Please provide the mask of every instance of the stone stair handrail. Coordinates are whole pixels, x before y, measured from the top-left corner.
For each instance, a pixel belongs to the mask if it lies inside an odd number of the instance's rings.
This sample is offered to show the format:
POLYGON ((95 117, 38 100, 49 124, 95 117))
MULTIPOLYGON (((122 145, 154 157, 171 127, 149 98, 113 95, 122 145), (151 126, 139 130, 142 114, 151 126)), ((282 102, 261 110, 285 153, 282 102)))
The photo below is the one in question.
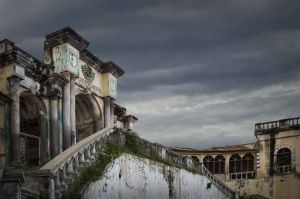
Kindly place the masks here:
POLYGON ((201 164, 202 172, 202 174, 206 176, 207 178, 211 180, 212 184, 213 184, 221 190, 224 194, 230 198, 236 198, 236 193, 221 181, 205 167, 204 164, 201 164))
POLYGON ((50 161, 40 168, 40 170, 47 170, 51 173, 54 174, 61 166, 63 164, 69 160, 71 158, 78 153, 82 152, 85 148, 97 141, 98 141, 104 136, 108 135, 113 131, 113 127, 107 127, 89 136, 78 142, 69 148, 58 155, 50 161))

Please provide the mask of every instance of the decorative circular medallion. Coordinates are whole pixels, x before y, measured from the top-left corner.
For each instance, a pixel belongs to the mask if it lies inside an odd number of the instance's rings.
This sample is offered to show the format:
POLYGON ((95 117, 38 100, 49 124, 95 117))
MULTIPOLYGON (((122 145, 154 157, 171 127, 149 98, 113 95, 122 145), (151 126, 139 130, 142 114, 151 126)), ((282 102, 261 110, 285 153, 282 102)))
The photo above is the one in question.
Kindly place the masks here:
POLYGON ((90 66, 86 65, 81 65, 81 69, 84 77, 87 81, 87 82, 91 84, 94 80, 95 78, 95 74, 90 66))

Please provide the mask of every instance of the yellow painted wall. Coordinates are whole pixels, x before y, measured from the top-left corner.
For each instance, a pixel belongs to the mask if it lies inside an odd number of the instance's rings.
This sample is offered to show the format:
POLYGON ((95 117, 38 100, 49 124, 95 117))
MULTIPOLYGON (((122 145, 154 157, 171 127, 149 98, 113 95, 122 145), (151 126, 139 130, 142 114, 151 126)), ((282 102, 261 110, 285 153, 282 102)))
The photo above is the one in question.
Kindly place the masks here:
POLYGON ((104 75, 103 73, 102 80, 102 86, 103 96, 110 96, 114 98, 118 97, 117 96, 117 89, 116 91, 112 91, 111 86, 111 81, 114 81, 116 85, 117 83, 117 78, 113 76, 113 75, 109 73, 105 73, 104 75))
POLYGON ((11 64, 10 65, 0 68, 0 91, 3 93, 8 95, 9 94, 7 88, 7 78, 13 75, 14 71, 14 66, 15 65, 11 64))
POLYGON ((298 178, 293 174, 288 175, 276 176, 274 179, 274 199, 299 199, 300 197, 300 178, 298 178))
POLYGON ((81 60, 80 59, 79 70, 79 76, 76 80, 76 82, 77 84, 89 89, 94 93, 98 95, 98 96, 102 96, 102 75, 101 73, 97 71, 93 68, 89 66, 89 67, 92 71, 95 74, 94 79, 91 83, 85 79, 82 69, 82 65, 83 66, 87 64, 81 60))
MULTIPOLYGON (((5 141, 4 132, 0 132, 0 154, 6 153, 5 152, 5 141)), ((0 103, 0 129, 3 129, 4 131, 4 105, 0 103)))

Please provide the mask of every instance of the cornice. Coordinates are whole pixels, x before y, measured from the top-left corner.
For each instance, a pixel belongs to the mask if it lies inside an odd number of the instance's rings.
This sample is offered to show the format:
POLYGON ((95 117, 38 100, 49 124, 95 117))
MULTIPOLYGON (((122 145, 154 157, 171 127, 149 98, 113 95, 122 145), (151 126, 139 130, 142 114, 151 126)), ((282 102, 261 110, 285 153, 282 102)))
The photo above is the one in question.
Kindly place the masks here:
POLYGON ((80 51, 87 48, 89 44, 90 43, 70 27, 66 27, 61 29, 46 35, 46 45, 50 47, 54 47, 63 43, 68 43, 80 51))
POLYGON ((117 78, 123 76, 125 72, 124 71, 124 70, 112 61, 107 61, 109 62, 105 62, 104 66, 101 72, 104 73, 110 73, 116 77, 117 78))

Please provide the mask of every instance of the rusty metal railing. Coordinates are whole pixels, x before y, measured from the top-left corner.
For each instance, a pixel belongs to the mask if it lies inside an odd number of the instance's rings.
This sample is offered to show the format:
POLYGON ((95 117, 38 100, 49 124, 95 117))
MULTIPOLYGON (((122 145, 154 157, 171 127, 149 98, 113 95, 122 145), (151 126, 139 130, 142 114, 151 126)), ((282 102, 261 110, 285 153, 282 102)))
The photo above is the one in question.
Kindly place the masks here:
POLYGON ((21 132, 20 131, 20 136, 21 154, 21 159, 26 167, 31 167, 38 166, 40 165, 40 161, 41 143, 41 138, 37 136, 28 134, 21 132))

